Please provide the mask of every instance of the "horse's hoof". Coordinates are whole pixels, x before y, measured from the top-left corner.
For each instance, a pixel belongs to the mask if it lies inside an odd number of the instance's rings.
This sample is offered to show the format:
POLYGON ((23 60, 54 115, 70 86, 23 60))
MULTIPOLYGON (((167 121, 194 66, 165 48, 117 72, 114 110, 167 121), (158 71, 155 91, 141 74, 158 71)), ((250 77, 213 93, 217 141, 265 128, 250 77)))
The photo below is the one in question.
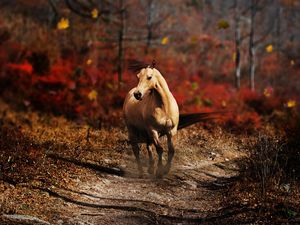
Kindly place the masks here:
POLYGON ((148 169, 148 173, 152 175, 153 173, 154 175, 154 167, 149 167, 148 169))
POLYGON ((139 169, 138 178, 143 178, 144 174, 143 169, 139 169))
POLYGON ((156 178, 158 179, 162 179, 163 178, 163 174, 159 173, 156 173, 156 178))
POLYGON ((165 175, 169 173, 171 166, 166 165, 163 169, 163 174, 165 175))
POLYGON ((156 178, 161 179, 163 177, 164 173, 163 168, 159 168, 158 170, 157 168, 156 174, 156 178))

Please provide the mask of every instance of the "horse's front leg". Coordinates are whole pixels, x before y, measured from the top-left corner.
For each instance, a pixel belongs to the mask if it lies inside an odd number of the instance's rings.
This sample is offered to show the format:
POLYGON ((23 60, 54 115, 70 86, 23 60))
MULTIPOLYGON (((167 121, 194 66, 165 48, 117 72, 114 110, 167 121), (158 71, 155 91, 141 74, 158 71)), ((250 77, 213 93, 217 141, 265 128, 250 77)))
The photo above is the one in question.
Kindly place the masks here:
POLYGON ((172 160, 174 156, 175 151, 172 139, 172 135, 171 134, 167 134, 168 150, 168 159, 167 163, 164 168, 164 174, 168 174, 169 170, 170 171, 172 160))
POLYGON ((143 170, 142 165, 140 159, 140 149, 137 143, 132 143, 132 146, 133 152, 135 156, 138 167, 139 173, 141 177, 143 174, 143 170))
POLYGON ((156 177, 161 178, 163 175, 163 170, 162 159, 163 149, 159 139, 159 135, 157 131, 155 130, 152 131, 153 142, 154 140, 154 145, 155 145, 158 156, 158 162, 157 166, 156 177))
POLYGON ((153 174, 154 172, 154 160, 152 154, 151 148, 151 144, 147 144, 147 148, 149 159, 148 172, 149 174, 153 174))

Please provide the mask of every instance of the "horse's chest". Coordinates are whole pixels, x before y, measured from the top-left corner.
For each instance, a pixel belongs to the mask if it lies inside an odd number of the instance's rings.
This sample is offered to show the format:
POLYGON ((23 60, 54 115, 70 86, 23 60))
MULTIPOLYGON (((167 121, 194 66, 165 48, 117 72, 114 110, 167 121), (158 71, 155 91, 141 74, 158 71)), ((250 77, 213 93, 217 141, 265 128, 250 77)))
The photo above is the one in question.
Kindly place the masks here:
POLYGON ((154 119, 158 121, 159 121, 163 118, 166 117, 166 113, 165 112, 162 108, 156 107, 151 114, 151 115, 153 118, 154 119))
POLYGON ((165 126, 168 119, 166 112, 161 108, 157 107, 151 110, 145 111, 143 117, 143 121, 144 119, 145 124, 149 125, 153 128, 160 129, 164 129, 165 126))

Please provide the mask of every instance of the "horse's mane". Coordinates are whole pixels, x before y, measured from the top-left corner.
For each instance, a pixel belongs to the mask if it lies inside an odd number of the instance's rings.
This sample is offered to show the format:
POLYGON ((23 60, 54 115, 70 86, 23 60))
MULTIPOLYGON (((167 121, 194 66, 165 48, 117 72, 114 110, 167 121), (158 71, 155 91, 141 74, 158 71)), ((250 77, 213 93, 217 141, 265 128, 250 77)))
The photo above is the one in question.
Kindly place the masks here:
POLYGON ((143 68, 152 67, 150 68, 155 68, 156 63, 154 59, 151 64, 143 62, 144 61, 134 60, 129 60, 128 63, 128 69, 133 72, 136 73, 143 69, 143 68))

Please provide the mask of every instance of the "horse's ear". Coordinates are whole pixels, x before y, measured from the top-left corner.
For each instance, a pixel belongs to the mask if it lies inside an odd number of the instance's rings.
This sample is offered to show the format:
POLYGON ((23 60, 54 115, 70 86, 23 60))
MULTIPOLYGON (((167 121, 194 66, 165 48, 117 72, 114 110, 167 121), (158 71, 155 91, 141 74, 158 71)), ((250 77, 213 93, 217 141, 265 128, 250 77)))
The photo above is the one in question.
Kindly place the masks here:
POLYGON ((152 63, 150 67, 153 69, 154 69, 156 65, 156 61, 153 59, 152 63))

